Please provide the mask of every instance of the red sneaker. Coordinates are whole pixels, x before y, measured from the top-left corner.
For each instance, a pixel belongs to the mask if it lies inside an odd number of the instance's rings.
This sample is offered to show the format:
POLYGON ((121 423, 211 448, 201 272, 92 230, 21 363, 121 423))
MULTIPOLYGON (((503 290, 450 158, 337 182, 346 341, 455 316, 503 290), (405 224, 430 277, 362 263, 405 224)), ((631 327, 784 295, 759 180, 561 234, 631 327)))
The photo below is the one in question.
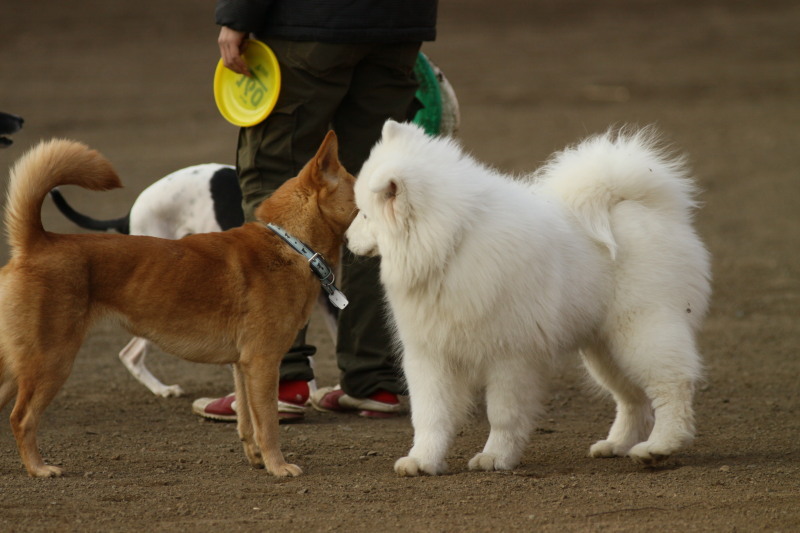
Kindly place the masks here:
POLYGON ((278 394, 279 398, 279 402, 283 402, 297 406, 303 407, 309 399, 310 391, 308 382, 299 380, 295 381, 281 381, 279 384, 279 390, 278 394))
POLYGON ((297 381, 280 381, 278 395, 278 413, 280 422, 291 422, 303 420, 305 412, 305 405, 309 398, 310 391, 308 382, 299 380, 297 381))
MULTIPOLYGON (((303 419, 305 411, 305 405, 309 397, 309 387, 306 381, 286 381, 280 383, 279 388, 278 413, 280 422, 298 421, 303 419)), ((235 392, 221 398, 200 398, 194 401, 192 405, 193 412, 204 418, 219 421, 237 421, 235 392)))
POLYGON ((311 395, 311 405, 319 411, 326 411, 341 412, 359 410, 359 416, 370 418, 389 418, 397 416, 403 411, 397 395, 386 391, 380 390, 366 398, 355 398, 346 394, 339 386, 321 388, 311 395))
POLYGON ((236 412, 233 405, 235 402, 235 394, 233 393, 220 398, 200 398, 194 401, 192 405, 192 409, 195 414, 208 419, 219 421, 236 421, 236 412))

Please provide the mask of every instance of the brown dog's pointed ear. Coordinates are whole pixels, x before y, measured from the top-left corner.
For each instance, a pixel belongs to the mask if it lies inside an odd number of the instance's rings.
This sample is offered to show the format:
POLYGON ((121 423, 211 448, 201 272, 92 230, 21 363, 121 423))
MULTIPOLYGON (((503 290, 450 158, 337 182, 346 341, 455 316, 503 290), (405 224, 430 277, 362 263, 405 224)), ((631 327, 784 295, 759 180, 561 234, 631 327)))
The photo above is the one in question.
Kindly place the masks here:
POLYGON ((338 156, 338 140, 336 135, 333 130, 330 130, 325 137, 312 161, 311 178, 321 185, 325 185, 330 189, 335 189, 338 185, 338 173, 341 166, 338 156))
POLYGON ((338 139, 334 131, 330 130, 326 135, 321 144, 315 157, 317 160, 320 168, 326 168, 335 162, 337 169, 339 165, 338 154, 338 139))

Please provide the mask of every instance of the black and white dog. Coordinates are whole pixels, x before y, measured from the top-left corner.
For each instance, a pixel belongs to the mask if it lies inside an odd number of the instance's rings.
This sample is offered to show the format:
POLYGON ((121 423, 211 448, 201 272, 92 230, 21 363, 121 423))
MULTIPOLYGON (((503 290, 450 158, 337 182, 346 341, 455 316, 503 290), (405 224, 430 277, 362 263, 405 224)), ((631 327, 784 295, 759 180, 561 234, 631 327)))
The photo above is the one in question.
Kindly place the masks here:
POLYGON ((51 196, 59 210, 73 222, 86 229, 101 231, 114 230, 124 234, 152 236, 171 239, 178 239, 189 234, 222 231, 241 225, 244 220, 241 205, 242 198, 235 169, 228 165, 209 163, 187 167, 167 175, 146 188, 138 197, 125 217, 108 220, 97 220, 77 212, 66 201, 58 189, 51 190, 51 196))

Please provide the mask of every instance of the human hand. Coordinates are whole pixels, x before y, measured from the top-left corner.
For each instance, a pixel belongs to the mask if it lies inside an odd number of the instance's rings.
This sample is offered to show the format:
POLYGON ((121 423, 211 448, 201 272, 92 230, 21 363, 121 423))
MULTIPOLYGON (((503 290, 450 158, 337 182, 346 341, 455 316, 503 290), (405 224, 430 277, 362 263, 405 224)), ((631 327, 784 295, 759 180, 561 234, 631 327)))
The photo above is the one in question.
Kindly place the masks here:
POLYGON ((238 31, 222 25, 218 39, 218 43, 223 63, 227 68, 233 71, 250 77, 251 75, 242 55, 246 46, 247 33, 238 31))

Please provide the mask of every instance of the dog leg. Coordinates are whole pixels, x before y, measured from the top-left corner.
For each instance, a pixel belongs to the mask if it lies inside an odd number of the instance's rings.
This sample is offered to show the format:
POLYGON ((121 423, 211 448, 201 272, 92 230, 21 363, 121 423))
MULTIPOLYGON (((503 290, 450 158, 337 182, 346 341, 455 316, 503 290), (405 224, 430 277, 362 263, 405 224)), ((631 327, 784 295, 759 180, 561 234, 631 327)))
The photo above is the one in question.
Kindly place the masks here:
POLYGON ((77 349, 76 347, 71 355, 63 358, 61 354, 46 354, 35 357, 30 354, 23 355, 30 363, 30 371, 26 368, 21 370, 17 380, 18 388, 16 402, 10 418, 11 425, 23 463, 31 477, 56 477, 62 475, 62 469, 45 463, 39 451, 36 435, 42 414, 68 377, 77 349))
POLYGON ((652 410, 644 391, 627 377, 624 371, 611 356, 606 347, 598 345, 582 351, 583 361, 589 373, 599 385, 611 393, 616 403, 616 417, 606 439, 598 441, 590 447, 589 456, 597 458, 618 457, 625 456, 634 445, 645 440, 652 428, 653 422, 652 410))
POLYGON ((4 408, 17 392, 16 382, 8 372, 0 368, 0 412, 4 408))
POLYGON ((617 349, 611 350, 617 362, 629 377, 646 394, 654 414, 654 425, 647 440, 634 445, 627 453, 637 463, 650 465, 662 460, 690 444, 694 436, 694 416, 692 404, 695 382, 701 372, 700 357, 696 350, 693 332, 690 325, 681 317, 673 317, 663 312, 641 313, 628 331, 634 332, 621 339, 616 339, 617 349))
POLYGON ((4 361, 2 352, 0 355, 0 410, 1 412, 14 396, 17 392, 16 381, 11 372, 4 361))
POLYGON ((652 410, 646 401, 642 402, 641 399, 629 401, 618 395, 613 395, 616 403, 616 416, 606 439, 599 440, 590 447, 589 456, 595 458, 625 457, 632 447, 645 438, 653 424, 652 410))
POLYGON ((409 388, 412 422, 414 429, 414 443, 408 455, 397 460, 394 466, 395 472, 401 476, 436 475, 446 472, 448 468, 445 458, 457 429, 466 417, 472 404, 466 373, 452 367, 447 369, 437 368, 437 363, 447 365, 432 354, 413 355, 410 347, 406 345, 403 364, 409 388))
MULTIPOLYGON (((541 413, 544 394, 546 389, 543 384, 548 372, 544 365, 537 364, 537 358, 524 368, 514 365, 495 363, 490 370, 487 379, 486 399, 488 419, 491 427, 490 434, 482 452, 475 455, 469 462, 469 470, 510 470, 517 466, 527 445, 536 419, 541 413)), ((516 361, 525 360, 525 354, 511 358, 516 361)))
POLYGON ((182 388, 178 385, 167 386, 152 374, 145 364, 145 360, 149 343, 146 339, 139 337, 135 337, 119 352, 119 358, 132 375, 141 383, 149 389, 153 394, 163 397, 177 397, 183 394, 182 388))
POLYGON ((236 395, 237 429, 240 440, 243 445, 245 454, 251 465, 256 468, 264 468, 264 462, 259 448, 255 441, 252 420, 250 414, 250 406, 248 398, 247 384, 242 373, 237 364, 234 364, 234 379, 236 395))
POLYGON ((694 436, 694 414, 692 406, 694 387, 689 380, 677 383, 662 383, 656 386, 647 388, 648 396, 653 398, 652 402, 655 414, 655 423, 648 440, 632 447, 628 454, 635 462, 646 465, 652 465, 667 458, 677 451, 691 444, 694 436))
MULTIPOLYGON (((296 465, 286 462, 280 449, 279 436, 279 423, 277 406, 278 398, 278 362, 283 354, 275 354, 271 356, 250 358, 249 362, 245 363, 241 361, 237 364, 246 396, 247 407, 252 424, 255 442, 259 448, 264 467, 272 474, 279 477, 299 476, 303 471, 296 465)), ((237 415, 241 416, 244 406, 239 406, 237 410, 237 415)), ((239 398, 237 389, 237 402, 239 398)))

